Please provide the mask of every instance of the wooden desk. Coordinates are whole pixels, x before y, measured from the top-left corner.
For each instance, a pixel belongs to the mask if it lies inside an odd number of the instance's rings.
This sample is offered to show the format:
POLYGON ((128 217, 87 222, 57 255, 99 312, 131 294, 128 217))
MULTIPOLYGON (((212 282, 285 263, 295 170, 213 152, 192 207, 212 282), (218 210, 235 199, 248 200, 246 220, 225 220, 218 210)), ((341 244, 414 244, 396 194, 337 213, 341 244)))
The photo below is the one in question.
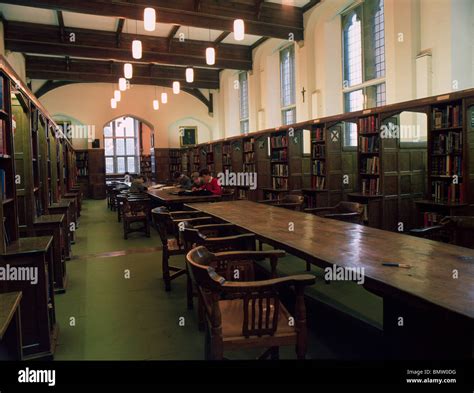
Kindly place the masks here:
POLYGON ((0 360, 22 360, 22 341, 21 332, 20 309, 20 303, 22 296, 22 292, 10 292, 8 293, 0 294, 0 360))
POLYGON ((29 280, 17 280, 9 279, 0 281, 0 293, 21 291, 23 295, 21 305, 22 309, 21 318, 23 354, 25 360, 40 359, 52 359, 55 349, 59 330, 56 321, 54 296, 52 256, 52 236, 36 237, 21 238, 8 246, 6 252, 0 255, 0 268, 7 269, 14 267, 18 272, 20 267, 28 272, 35 268, 37 282, 31 282, 31 276, 29 280))
POLYGON ((62 293, 66 292, 67 284, 67 277, 65 257, 63 250, 65 249, 66 243, 64 230, 65 226, 64 224, 66 219, 64 214, 56 214, 52 215, 43 215, 35 218, 34 223, 35 236, 53 236, 53 253, 54 261, 53 265, 54 275, 54 285, 56 293, 62 293))
POLYGON ((72 221, 73 223, 72 201, 68 199, 63 199, 59 202, 55 202, 48 206, 48 214, 64 214, 66 219, 64 221, 64 235, 66 240, 64 250, 65 259, 68 260, 71 258, 71 245, 74 239, 74 233, 70 230, 72 221))
POLYGON ((161 205, 167 205, 165 206, 175 205, 179 205, 187 203, 208 202, 212 202, 221 200, 221 196, 213 195, 208 196, 176 195, 170 194, 173 192, 178 192, 183 190, 179 188, 177 188, 163 190, 159 189, 149 189, 146 193, 161 205))
POLYGON ((283 249, 321 267, 336 265, 345 268, 365 268, 365 288, 384 298, 384 333, 387 338, 387 356, 399 358, 471 358, 474 309, 474 250, 345 222, 321 218, 313 215, 246 201, 207 204, 201 203, 188 205, 207 214, 236 225, 256 235, 267 243, 283 249), (411 269, 381 266, 383 262, 405 263, 411 265, 411 269), (294 223, 294 231, 289 230, 289 223, 294 223), (458 271, 458 278, 453 279, 453 271, 458 271), (399 317, 403 317, 403 326, 399 325, 399 317))

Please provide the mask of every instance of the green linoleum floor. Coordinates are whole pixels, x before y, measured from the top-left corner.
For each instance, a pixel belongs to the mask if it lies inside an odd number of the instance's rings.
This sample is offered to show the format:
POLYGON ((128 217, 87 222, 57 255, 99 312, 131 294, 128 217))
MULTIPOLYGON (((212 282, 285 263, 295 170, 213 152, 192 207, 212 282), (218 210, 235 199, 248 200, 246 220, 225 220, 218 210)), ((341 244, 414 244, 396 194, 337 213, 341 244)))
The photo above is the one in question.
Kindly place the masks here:
MULTIPOLYGON (((83 204, 79 227, 76 233, 76 242, 73 246, 73 259, 67 262, 68 282, 67 293, 56 296, 56 317, 60 328, 59 341, 55 356, 57 360, 204 360, 204 333, 199 332, 197 326, 197 313, 186 309, 186 289, 184 276, 172 281, 172 292, 165 292, 161 274, 161 251, 154 250, 162 245, 154 228, 150 239, 139 233, 130 235, 129 240, 123 240, 122 224, 117 223, 117 214, 107 209, 105 201, 86 200, 83 204), (129 255, 111 256, 107 253, 127 250, 129 255), (178 324, 184 316, 184 327, 178 324)), ((309 331, 308 359, 344 359, 377 356, 377 342, 370 332, 348 324, 345 320, 339 320, 337 316, 318 309, 311 317, 313 326, 309 331)), ((304 262, 288 255, 282 263, 282 272, 288 274, 284 266, 304 268, 304 262)), ((252 359, 258 355, 258 351, 226 353, 226 357, 233 359, 252 359)), ((280 349, 280 358, 285 359, 296 359, 293 346, 280 349)), ((184 266, 184 257, 179 256, 171 258, 174 265, 184 266)), ((317 285, 324 290, 324 282, 317 279, 317 285)))
MULTIPOLYGON (((204 334, 198 331, 196 311, 187 311, 185 296, 185 277, 173 281, 171 293, 165 292, 161 278, 161 252, 157 251, 110 257, 95 254, 119 251, 159 247, 161 243, 154 228, 150 239, 140 234, 132 234, 127 241, 123 240, 122 226, 117 221, 116 214, 107 210, 105 201, 94 201, 88 200, 83 203, 79 227, 76 234, 76 243, 73 247, 73 259, 67 263, 69 283, 66 294, 56 295, 56 314, 60 329, 59 343, 55 356, 55 360, 199 360, 204 358, 204 334), (184 317, 185 326, 179 326, 180 317, 184 317), (129 270, 130 278, 124 277, 129 270)), ((310 345, 308 358, 335 358, 336 354, 310 331, 310 345)), ((294 348, 288 347, 281 350, 280 355, 282 359, 295 359, 294 348)), ((231 353, 230 358, 244 359, 253 357, 254 353, 231 353)), ((173 257, 173 264, 184 264, 184 257, 173 257)))

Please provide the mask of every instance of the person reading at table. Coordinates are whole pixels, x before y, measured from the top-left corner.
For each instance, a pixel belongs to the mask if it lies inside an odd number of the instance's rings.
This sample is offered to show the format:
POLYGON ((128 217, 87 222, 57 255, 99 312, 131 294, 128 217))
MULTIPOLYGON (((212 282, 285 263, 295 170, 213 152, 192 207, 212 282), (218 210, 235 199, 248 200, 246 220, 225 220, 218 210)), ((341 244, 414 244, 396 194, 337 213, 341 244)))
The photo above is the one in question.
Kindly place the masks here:
POLYGON ((143 192, 147 190, 147 187, 143 184, 146 182, 146 178, 145 177, 141 175, 137 175, 133 180, 129 190, 130 193, 139 193, 143 192))
POLYGON ((204 182, 204 185, 199 189, 212 193, 212 195, 222 195, 222 188, 220 184, 219 183, 218 179, 211 176, 210 171, 207 169, 202 169, 199 174, 202 178, 204 182))
POLYGON ((201 189, 202 186, 204 186, 204 182, 202 178, 199 173, 200 172, 194 172, 191 174, 192 184, 192 190, 195 191, 201 189))
POLYGON ((130 183, 132 182, 132 178, 129 172, 125 172, 124 178, 124 182, 126 183, 130 183))
POLYGON ((178 172, 175 172, 173 177, 178 187, 179 187, 185 190, 190 190, 192 187, 193 186, 190 178, 182 173, 178 172))

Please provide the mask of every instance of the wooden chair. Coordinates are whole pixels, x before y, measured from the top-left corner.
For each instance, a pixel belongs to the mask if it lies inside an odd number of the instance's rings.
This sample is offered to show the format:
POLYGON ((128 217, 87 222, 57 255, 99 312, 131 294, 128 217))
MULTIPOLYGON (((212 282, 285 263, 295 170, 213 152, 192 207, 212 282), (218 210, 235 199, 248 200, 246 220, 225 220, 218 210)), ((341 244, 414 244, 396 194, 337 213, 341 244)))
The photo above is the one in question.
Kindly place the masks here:
POLYGON ((336 206, 332 207, 307 208, 303 211, 314 214, 321 217, 334 219, 347 222, 359 224, 363 224, 364 207, 362 204, 353 202, 339 202, 336 206))
POLYGON ((128 238, 128 234, 135 232, 143 232, 148 237, 150 237, 150 224, 149 220, 150 200, 147 198, 133 199, 135 198, 126 198, 123 207, 122 217, 123 221, 124 235, 124 239, 127 240, 128 238), (132 225, 137 223, 141 223, 142 225, 134 228, 132 225))
POLYGON ((439 223, 439 225, 423 228, 418 228, 410 230, 409 234, 418 237, 425 238, 437 241, 440 241, 464 247, 474 248, 474 216, 445 216, 439 223))
POLYGON ((312 275, 299 275, 260 281, 237 282, 228 280, 217 272, 215 267, 225 260, 231 270, 243 260, 257 260, 263 258, 271 258, 275 260, 281 257, 286 253, 277 250, 268 252, 252 251, 213 253, 201 246, 191 250, 186 257, 191 277, 197 288, 206 323, 205 356, 207 360, 223 360, 225 350, 234 350, 257 347, 268 348, 259 359, 269 358, 275 359, 279 358, 279 346, 295 345, 298 359, 305 359, 307 346, 306 313, 304 295, 305 286, 314 284, 316 278, 312 275), (279 290, 293 285, 296 293, 295 318, 291 315, 279 299, 279 290))
MULTIPOLYGON (((198 225, 193 225, 190 221, 184 224, 183 238, 185 251, 188 252, 193 248, 200 245, 205 247, 212 252, 233 251, 240 250, 255 251, 256 247, 256 239, 254 234, 250 233, 244 233, 237 228, 234 224, 227 223, 198 225)), ((194 292, 191 278, 187 270, 187 299, 188 309, 192 309, 194 292)), ((238 272, 238 276, 254 277, 253 263, 249 266, 245 266, 243 263, 238 272)), ((235 276, 236 272, 227 271, 225 277, 235 276)), ((224 274, 220 269, 219 273, 224 274)))
POLYGON ((300 211, 302 210, 302 208, 304 201, 304 197, 300 195, 292 194, 288 195, 286 195, 280 200, 262 200, 258 202, 260 203, 269 204, 269 205, 286 208, 291 210, 300 211))
POLYGON ((163 249, 162 254, 162 273, 166 291, 171 291, 171 281, 186 273, 186 268, 182 268, 175 266, 169 265, 169 257, 177 255, 185 255, 185 250, 184 245, 181 241, 180 230, 183 226, 185 222, 194 222, 196 225, 201 224, 208 224, 212 222, 212 217, 204 216, 201 212, 192 210, 188 211, 177 211, 171 212, 165 207, 159 207, 152 210, 152 217, 153 223, 159 234, 163 249))

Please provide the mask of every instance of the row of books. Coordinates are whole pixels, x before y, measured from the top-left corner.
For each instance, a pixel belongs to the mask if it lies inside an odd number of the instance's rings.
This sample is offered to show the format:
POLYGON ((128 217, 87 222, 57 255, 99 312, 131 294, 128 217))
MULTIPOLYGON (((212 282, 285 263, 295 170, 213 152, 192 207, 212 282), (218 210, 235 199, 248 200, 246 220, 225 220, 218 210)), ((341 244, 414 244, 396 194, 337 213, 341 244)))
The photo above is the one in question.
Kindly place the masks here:
POLYGON ((378 126, 378 122, 376 116, 368 116, 370 117, 360 118, 358 120, 358 129, 360 134, 377 132, 379 131, 378 126))
POLYGON ((432 157, 431 164, 431 171, 432 175, 441 176, 452 176, 456 175, 458 176, 462 176, 462 156, 453 156, 447 155, 449 156, 437 157, 432 157))
POLYGON ((313 162, 312 171, 313 175, 317 175, 322 176, 320 175, 325 175, 325 163, 324 161, 316 160, 314 161, 313 162))
POLYGON ((379 136, 375 136, 365 137, 360 136, 359 141, 359 146, 360 152, 365 153, 375 153, 379 152, 379 148, 380 140, 379 136))
POLYGON ((213 153, 214 149, 214 146, 211 144, 210 143, 207 147, 207 153, 213 153))
POLYGON ((464 203, 464 184, 457 184, 449 183, 442 181, 432 181, 432 196, 435 202, 442 203, 464 203))
POLYGON ((255 153, 253 152, 245 152, 244 155, 244 163, 251 163, 255 161, 255 153))
POLYGON ((243 171, 245 172, 252 173, 256 173, 256 165, 253 163, 244 163, 243 166, 243 171))
POLYGON ((272 175, 275 176, 288 176, 288 165, 286 164, 274 164, 272 167, 272 175))
POLYGON ((274 160, 282 161, 286 161, 288 160, 288 156, 286 148, 285 150, 276 150, 271 152, 271 159, 274 160))
POLYGON ((429 227, 433 226, 438 225, 438 224, 444 216, 439 214, 440 213, 432 212, 425 212, 423 215, 424 228, 425 227, 429 227))
POLYGON ((372 157, 370 158, 362 158, 361 161, 361 167, 360 169, 361 173, 366 174, 379 174, 380 172, 380 158, 378 157, 372 157))
POLYGON ((361 189, 362 194, 369 195, 378 195, 379 193, 379 178, 375 178, 377 179, 364 179, 362 180, 361 189))
POLYGON ((88 176, 88 168, 77 168, 77 175, 80 176, 88 176))
POLYGON ((326 177, 317 176, 313 176, 311 182, 312 182, 311 187, 318 190, 324 190, 326 185, 326 177))
POLYGON ((323 141, 325 140, 324 133, 324 128, 315 128, 317 129, 313 129, 313 133, 312 138, 313 141, 323 141))
POLYGON ((241 200, 248 200, 248 190, 244 189, 239 189, 238 192, 238 199, 241 200))
POLYGON ((223 165, 231 165, 232 163, 231 157, 228 155, 224 155, 222 159, 223 165))
POLYGON ((447 134, 441 134, 433 138, 433 154, 440 154, 461 153, 463 145, 463 139, 462 132, 450 132, 447 134))
POLYGON ((275 177, 273 178, 272 179, 272 185, 274 189, 288 189, 288 178, 279 177, 275 177))
POLYGON ((179 164, 172 164, 168 166, 170 167, 169 168, 170 172, 181 172, 181 165, 179 164))
POLYGON ((278 135, 280 136, 275 136, 271 137, 271 147, 274 148, 287 147, 288 145, 288 137, 285 135, 278 135))
POLYGON ((169 157, 172 158, 180 158, 181 156, 181 151, 179 150, 169 150, 169 157))
POLYGON ((207 164, 210 164, 214 162, 214 154, 212 152, 208 152, 206 156, 206 160, 207 164))
POLYGON ((243 145, 244 151, 245 152, 253 152, 254 150, 254 140, 253 138, 249 141, 245 141, 243 145))
POLYGON ((433 108, 433 119, 434 123, 433 125, 434 129, 438 129, 456 127, 460 127, 462 124, 462 112, 461 107, 458 103, 458 105, 447 105, 442 108, 433 108))
POLYGON ((9 154, 9 152, 7 140, 7 136, 6 123, 4 120, 0 120, 0 155, 5 155, 9 154))
POLYGON ((325 158, 325 147, 324 145, 320 145, 316 144, 312 146, 312 157, 313 159, 320 158, 320 159, 325 158))

